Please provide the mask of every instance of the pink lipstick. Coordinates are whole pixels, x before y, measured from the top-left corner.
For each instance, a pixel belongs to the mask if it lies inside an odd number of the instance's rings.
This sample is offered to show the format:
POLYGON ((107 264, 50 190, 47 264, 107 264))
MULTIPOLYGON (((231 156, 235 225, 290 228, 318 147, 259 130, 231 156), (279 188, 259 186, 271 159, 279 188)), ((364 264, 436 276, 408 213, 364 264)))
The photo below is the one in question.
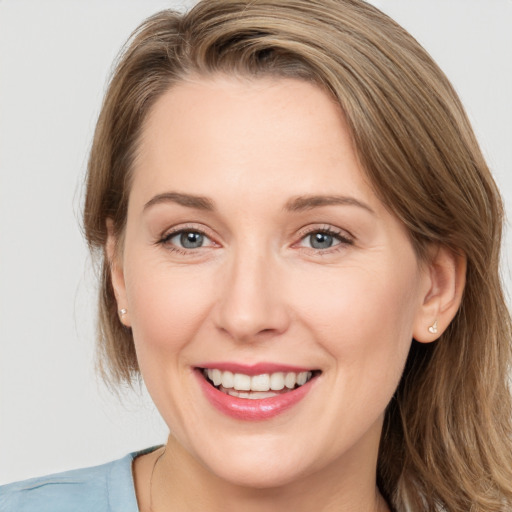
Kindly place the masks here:
POLYGON ((201 388, 208 401, 220 412, 236 419, 250 421, 258 421, 272 418, 288 410, 299 402, 307 395, 314 385, 317 377, 320 372, 300 367, 269 363, 260 363, 253 365, 247 365, 216 362, 205 364, 196 368, 194 372, 201 388), (275 396, 260 398, 254 398, 259 392, 250 391, 247 387, 242 389, 249 390, 249 394, 253 394, 252 398, 231 395, 245 395, 246 393, 216 385, 204 375, 206 369, 213 369, 234 374, 242 374, 246 376, 258 376, 264 374, 273 374, 278 373, 286 375, 292 373, 296 376, 303 374, 302 382, 293 385, 293 377, 291 384, 288 379, 286 387, 276 390, 268 390, 263 396, 269 392, 275 396), (306 372, 309 379, 304 383, 305 377, 306 372))

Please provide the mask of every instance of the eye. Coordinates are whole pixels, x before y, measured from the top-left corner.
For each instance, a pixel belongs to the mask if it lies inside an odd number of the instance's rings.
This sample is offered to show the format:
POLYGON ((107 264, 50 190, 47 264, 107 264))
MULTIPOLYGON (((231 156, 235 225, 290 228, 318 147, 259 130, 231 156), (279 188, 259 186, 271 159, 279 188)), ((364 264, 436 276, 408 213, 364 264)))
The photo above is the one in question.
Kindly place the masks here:
POLYGON ((339 246, 344 246, 353 244, 353 240, 343 232, 335 231, 331 228, 321 229, 311 230, 302 237, 299 243, 301 247, 323 251, 338 247, 339 246))
POLYGON ((200 231, 194 230, 181 230, 170 233, 163 237, 161 243, 177 250, 181 249, 192 250, 215 245, 210 238, 200 231))

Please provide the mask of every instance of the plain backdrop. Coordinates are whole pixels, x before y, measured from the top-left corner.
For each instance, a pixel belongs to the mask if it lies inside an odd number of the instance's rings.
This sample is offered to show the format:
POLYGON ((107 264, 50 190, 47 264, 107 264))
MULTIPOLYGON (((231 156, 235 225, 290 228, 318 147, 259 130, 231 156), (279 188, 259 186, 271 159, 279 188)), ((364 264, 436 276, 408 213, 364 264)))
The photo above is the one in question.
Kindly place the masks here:
MULTIPOLYGON (((60 0, 48 1, 0 0, 0 483, 105 462, 135 450, 166 441, 166 428, 145 393, 122 392, 122 402, 108 391, 94 374, 94 321, 96 297, 95 275, 80 231, 80 211, 87 154, 111 64, 130 32, 146 17, 163 8, 181 8, 192 2, 153 0, 60 0)), ((462 97, 492 171, 502 189, 510 216, 512 209, 512 14, 512 0, 376 0, 372 2, 405 26, 429 51, 445 71, 462 97)), ((511 271, 512 253, 510 233, 504 254, 503 272, 509 292, 512 288, 511 271)))

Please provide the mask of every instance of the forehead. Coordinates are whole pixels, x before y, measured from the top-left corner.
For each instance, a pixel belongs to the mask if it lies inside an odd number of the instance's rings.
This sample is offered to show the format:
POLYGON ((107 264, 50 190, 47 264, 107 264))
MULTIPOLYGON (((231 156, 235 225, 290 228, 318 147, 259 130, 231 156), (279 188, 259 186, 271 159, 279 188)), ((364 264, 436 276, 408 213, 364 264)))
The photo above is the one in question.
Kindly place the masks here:
POLYGON ((285 194, 290 196, 308 193, 328 194, 334 192, 369 193, 342 111, 336 102, 318 86, 302 80, 275 78, 262 78, 254 79, 218 76, 185 81, 173 86, 156 101, 144 125, 135 166, 132 192, 147 197, 168 189, 207 195, 217 193, 221 196, 246 193, 251 196, 285 194))

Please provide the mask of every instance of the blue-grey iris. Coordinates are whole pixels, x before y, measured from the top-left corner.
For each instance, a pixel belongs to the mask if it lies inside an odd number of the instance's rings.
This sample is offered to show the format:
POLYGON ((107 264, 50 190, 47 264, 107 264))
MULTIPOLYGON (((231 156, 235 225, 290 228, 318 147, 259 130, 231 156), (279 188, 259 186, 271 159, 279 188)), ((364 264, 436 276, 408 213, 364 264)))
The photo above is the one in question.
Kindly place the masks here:
POLYGON ((330 248, 333 244, 334 239, 333 236, 325 233, 315 233, 310 236, 310 243, 312 248, 319 249, 325 249, 330 248))
POLYGON ((183 247, 187 249, 193 249, 198 248, 202 246, 205 237, 201 234, 196 232, 183 232, 180 236, 180 242, 183 247))

